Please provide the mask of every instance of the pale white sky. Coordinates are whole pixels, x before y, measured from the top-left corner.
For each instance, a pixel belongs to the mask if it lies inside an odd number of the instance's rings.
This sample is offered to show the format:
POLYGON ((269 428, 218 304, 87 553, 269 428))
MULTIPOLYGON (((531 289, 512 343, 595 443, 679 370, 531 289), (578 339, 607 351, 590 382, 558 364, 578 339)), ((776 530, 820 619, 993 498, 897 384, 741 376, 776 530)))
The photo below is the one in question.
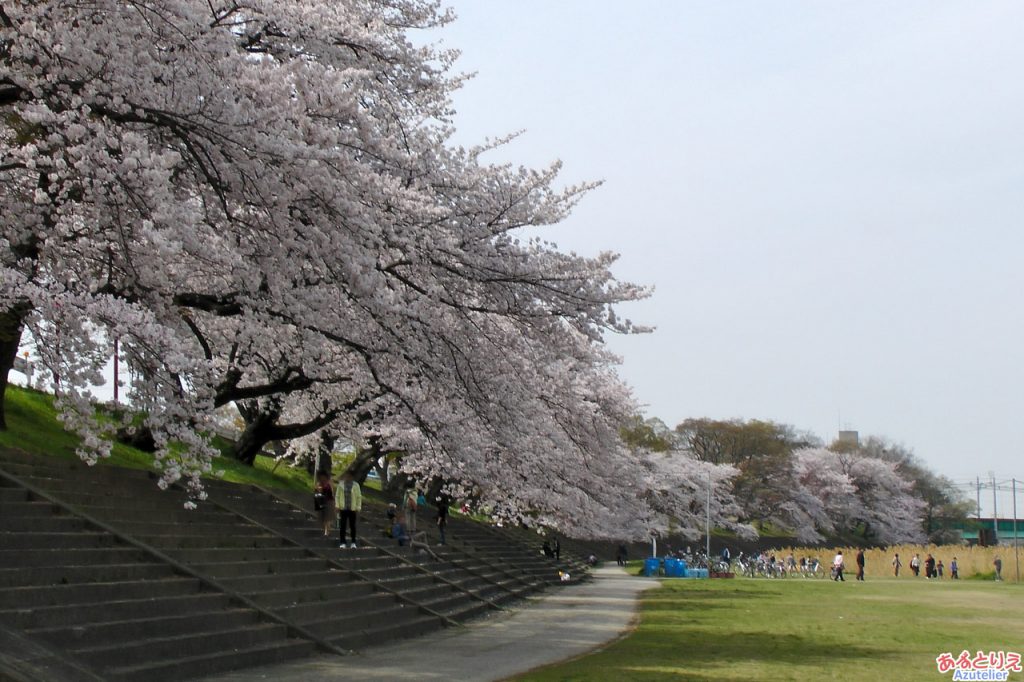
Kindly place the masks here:
POLYGON ((960 481, 993 471, 1000 480, 1021 476, 1024 314, 1021 310, 1024 182, 1024 2, 794 2, 610 2, 590 0, 449 0, 460 19, 442 33, 446 44, 464 51, 458 67, 479 74, 456 96, 458 142, 469 144, 525 128, 527 134, 492 158, 537 166, 561 158, 566 181, 605 180, 567 222, 548 233, 563 248, 590 254, 605 248, 623 254, 616 272, 621 279, 656 285, 654 297, 623 311, 635 320, 658 327, 654 335, 609 342, 624 358, 622 373, 648 411, 672 426, 687 417, 774 419, 831 439, 840 426, 887 437, 912 449, 936 470, 960 481))

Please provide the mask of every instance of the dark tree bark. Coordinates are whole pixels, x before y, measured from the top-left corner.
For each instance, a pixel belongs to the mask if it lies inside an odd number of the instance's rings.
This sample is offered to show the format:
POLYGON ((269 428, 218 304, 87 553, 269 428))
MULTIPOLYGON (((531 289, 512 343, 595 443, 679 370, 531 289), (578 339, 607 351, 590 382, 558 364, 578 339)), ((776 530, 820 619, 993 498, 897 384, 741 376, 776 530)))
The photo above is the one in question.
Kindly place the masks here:
POLYGON ((333 451, 337 439, 336 435, 332 434, 325 430, 321 432, 320 444, 318 448, 318 462, 310 462, 310 466, 317 464, 316 471, 311 471, 312 476, 323 472, 331 479, 333 472, 333 463, 331 455, 333 451))
POLYGON ((256 457, 268 443, 278 440, 288 440, 311 434, 326 426, 337 417, 338 411, 328 411, 306 422, 287 424, 278 424, 282 409, 277 401, 272 400, 262 404, 251 401, 243 401, 237 404, 246 425, 232 451, 232 458, 252 466, 256 457))
POLYGON ((30 309, 29 304, 16 304, 7 310, 0 313, 0 430, 7 430, 5 405, 6 391, 8 384, 8 375, 14 365, 23 329, 25 319, 30 309))

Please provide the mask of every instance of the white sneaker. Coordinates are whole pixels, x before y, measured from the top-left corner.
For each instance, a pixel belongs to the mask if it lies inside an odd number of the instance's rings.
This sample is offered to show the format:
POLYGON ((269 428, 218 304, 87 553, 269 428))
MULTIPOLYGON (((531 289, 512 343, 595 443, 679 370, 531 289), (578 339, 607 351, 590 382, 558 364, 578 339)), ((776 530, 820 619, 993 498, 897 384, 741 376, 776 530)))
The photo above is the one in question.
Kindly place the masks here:
POLYGON ((355 544, 354 542, 349 545, 350 548, 357 548, 356 542, 355 544))
POLYGON ((343 543, 339 545, 339 548, 345 548, 349 547, 345 544, 343 543))

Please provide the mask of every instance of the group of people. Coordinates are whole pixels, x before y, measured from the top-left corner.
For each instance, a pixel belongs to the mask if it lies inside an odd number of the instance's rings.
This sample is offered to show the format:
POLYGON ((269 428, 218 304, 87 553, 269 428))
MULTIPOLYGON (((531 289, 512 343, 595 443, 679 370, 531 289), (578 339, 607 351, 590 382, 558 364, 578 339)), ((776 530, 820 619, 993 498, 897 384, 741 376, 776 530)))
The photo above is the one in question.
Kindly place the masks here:
MULTIPOLYGON (((926 554, 925 561, 921 561, 920 555, 915 553, 909 562, 909 569, 915 577, 919 577, 923 566, 926 579, 939 579, 945 576, 946 568, 942 560, 936 560, 930 553, 926 554)), ((949 578, 954 579, 959 579, 959 564, 955 555, 949 565, 949 578)), ((898 577, 903 564, 897 552, 891 562, 894 573, 894 577, 898 577)))
MULTIPOLYGON (((359 513, 362 509, 362 492, 351 471, 346 470, 341 476, 336 487, 332 483, 329 475, 323 471, 317 474, 314 489, 314 508, 318 514, 324 536, 329 538, 335 510, 338 518, 340 548, 357 548, 357 522, 359 513)), ((400 506, 392 502, 387 509, 387 535, 396 540, 399 546, 426 546, 425 533, 417 531, 417 515, 419 510, 427 508, 427 501, 423 493, 411 485, 405 489, 400 506)), ((446 533, 448 522, 449 500, 443 496, 437 502, 436 524, 439 532, 441 545, 446 545, 446 533)))

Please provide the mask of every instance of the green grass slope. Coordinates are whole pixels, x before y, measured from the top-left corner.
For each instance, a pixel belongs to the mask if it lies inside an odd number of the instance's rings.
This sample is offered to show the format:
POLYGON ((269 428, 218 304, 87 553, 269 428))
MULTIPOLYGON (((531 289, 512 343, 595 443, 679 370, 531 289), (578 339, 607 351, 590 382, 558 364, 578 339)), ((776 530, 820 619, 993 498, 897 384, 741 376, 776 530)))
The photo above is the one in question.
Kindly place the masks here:
MULTIPOLYGON (((51 394, 9 385, 6 395, 6 414, 8 431, 0 431, 0 447, 20 449, 34 455, 69 459, 78 457, 75 453, 79 441, 78 437, 65 431, 58 420, 51 394)), ((275 471, 273 459, 260 456, 252 468, 227 457, 218 457, 213 462, 213 476, 231 482, 250 483, 268 487, 310 490, 312 485, 309 475, 304 471, 281 465, 275 471)), ((99 464, 153 470, 155 465, 150 454, 120 443, 114 443, 110 458, 103 460, 99 464)), ((227 443, 221 440, 216 442, 225 451, 227 443)))

